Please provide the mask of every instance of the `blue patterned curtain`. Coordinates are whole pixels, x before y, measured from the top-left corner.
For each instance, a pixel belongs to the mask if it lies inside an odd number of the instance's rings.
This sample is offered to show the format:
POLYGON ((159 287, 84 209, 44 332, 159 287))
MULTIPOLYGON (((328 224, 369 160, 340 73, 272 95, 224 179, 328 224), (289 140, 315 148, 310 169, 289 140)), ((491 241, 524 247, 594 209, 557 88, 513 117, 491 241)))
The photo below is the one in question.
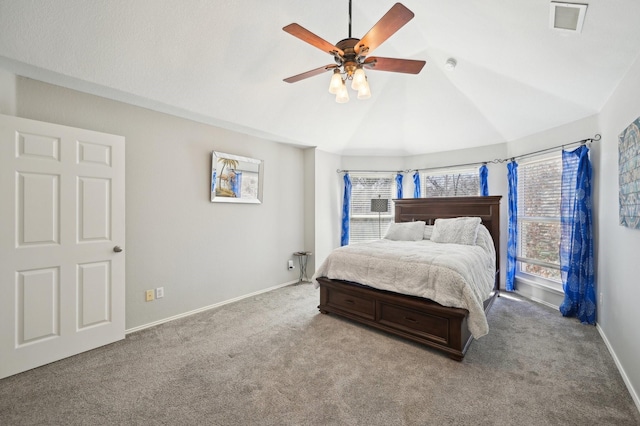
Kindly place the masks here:
POLYGON ((342 215, 341 243, 341 247, 349 244, 349 237, 350 215, 350 208, 351 192, 352 186, 350 177, 348 173, 345 173, 344 178, 344 193, 342 215))
POLYGON ((418 171, 417 171, 413 174, 414 190, 414 198, 419 198, 421 197, 420 180, 420 176, 418 171))
POLYGON ((398 199, 402 199, 403 197, 403 174, 399 173, 398 172, 395 178, 397 193, 396 198, 398 199))
POLYGON ((480 167, 479 172, 480 194, 482 196, 488 196, 489 194, 488 183, 488 169, 485 163, 480 167))
POLYGON ((507 164, 508 178, 508 231, 507 252, 506 289, 508 291, 515 291, 515 286, 516 261, 517 251, 517 196, 518 176, 517 171, 518 165, 514 160, 507 164))
POLYGON ((591 177, 592 173, 588 147, 584 145, 571 152, 563 151, 562 187, 561 198, 561 237, 560 258, 561 274, 565 296, 563 302, 560 306, 560 311, 563 316, 577 317, 583 324, 595 324, 596 318, 596 302, 593 249, 591 188, 591 177))

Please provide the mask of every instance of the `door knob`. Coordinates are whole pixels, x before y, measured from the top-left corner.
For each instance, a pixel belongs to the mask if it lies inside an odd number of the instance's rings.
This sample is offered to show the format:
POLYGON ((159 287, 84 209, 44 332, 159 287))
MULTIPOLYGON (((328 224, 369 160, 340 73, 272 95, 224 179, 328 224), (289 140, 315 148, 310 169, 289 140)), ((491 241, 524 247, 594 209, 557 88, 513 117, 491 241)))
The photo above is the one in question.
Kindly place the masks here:
POLYGON ((113 249, 114 252, 118 253, 123 251, 123 249, 119 246, 115 246, 113 249))

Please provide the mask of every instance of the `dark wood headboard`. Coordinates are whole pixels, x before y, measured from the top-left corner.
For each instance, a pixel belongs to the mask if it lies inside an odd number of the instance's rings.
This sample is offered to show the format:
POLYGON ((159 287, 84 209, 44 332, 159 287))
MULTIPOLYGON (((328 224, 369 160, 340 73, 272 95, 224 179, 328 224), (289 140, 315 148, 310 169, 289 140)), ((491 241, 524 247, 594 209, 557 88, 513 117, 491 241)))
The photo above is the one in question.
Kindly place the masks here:
POLYGON ((499 269, 500 249, 500 204, 501 196, 476 196, 472 197, 445 197, 394 199, 395 207, 395 222, 424 221, 428 224, 433 224, 436 218, 475 217, 480 217, 484 226, 488 229, 492 237, 496 251, 496 268, 499 269))

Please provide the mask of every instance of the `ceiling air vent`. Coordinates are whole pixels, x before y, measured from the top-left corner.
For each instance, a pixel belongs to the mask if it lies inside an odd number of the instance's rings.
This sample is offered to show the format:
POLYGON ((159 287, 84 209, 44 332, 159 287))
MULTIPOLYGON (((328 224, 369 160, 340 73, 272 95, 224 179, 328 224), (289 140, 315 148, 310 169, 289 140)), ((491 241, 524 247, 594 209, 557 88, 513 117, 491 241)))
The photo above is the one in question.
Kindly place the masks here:
POLYGON ((553 29, 568 32, 581 33, 588 4, 581 4, 557 2, 551 2, 550 17, 549 26, 553 29))

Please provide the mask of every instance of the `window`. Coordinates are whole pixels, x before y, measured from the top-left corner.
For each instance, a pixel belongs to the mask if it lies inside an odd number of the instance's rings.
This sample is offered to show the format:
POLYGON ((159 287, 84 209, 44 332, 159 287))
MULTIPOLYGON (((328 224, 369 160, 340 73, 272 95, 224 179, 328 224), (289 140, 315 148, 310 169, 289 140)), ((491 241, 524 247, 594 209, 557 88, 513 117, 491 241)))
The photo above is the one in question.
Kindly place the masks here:
POLYGON ((471 196, 478 196, 480 192, 479 177, 479 173, 478 169, 463 169, 465 170, 432 171, 422 172, 420 176, 421 184, 421 193, 423 197, 471 196))
POLYGON ((356 174, 352 173, 351 178, 352 182, 351 205, 350 232, 349 243, 368 241, 377 239, 385 234, 394 217, 392 198, 394 198, 395 182, 392 175, 370 174, 356 174), (380 214, 380 224, 378 213, 371 212, 371 199, 379 197, 389 199, 389 212, 380 214))
POLYGON ((559 258, 561 227, 560 208, 562 173, 562 158, 560 154, 554 156, 520 163, 518 167, 518 253, 517 260, 519 265, 518 272, 528 278, 549 280, 556 283, 561 283, 559 258))

